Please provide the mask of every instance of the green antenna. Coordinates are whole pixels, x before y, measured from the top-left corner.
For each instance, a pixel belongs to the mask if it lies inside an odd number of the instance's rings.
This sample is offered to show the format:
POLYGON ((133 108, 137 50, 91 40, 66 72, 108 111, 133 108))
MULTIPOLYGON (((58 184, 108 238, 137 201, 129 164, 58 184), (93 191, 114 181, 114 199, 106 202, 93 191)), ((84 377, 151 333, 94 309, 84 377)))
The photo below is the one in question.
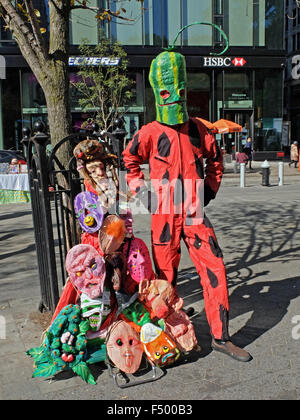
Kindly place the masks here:
POLYGON ((216 29, 220 32, 222 36, 225 40, 226 45, 222 52, 218 53, 219 54, 210 53, 210 55, 217 55, 217 56, 221 55, 225 53, 229 47, 229 43, 228 38, 224 31, 218 26, 212 23, 204 22, 194 22, 192 23, 187 25, 182 28, 177 34, 174 40, 172 45, 167 47, 168 48, 164 48, 164 50, 169 51, 174 51, 175 47, 175 44, 179 36, 184 30, 193 25, 206 25, 211 26, 216 29))

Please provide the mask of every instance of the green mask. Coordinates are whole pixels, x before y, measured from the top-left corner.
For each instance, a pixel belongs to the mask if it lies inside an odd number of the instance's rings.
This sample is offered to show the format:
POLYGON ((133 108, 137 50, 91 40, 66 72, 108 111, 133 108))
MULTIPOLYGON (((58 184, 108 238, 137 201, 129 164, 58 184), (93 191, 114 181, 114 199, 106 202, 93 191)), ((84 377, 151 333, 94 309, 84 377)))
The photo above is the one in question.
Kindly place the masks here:
POLYGON ((150 315, 149 313, 143 305, 137 300, 128 307, 121 312, 131 321, 132 321, 137 325, 142 326, 146 323, 152 322, 151 321, 150 315))
POLYGON ((189 117, 187 112, 186 99, 186 68, 184 56, 179 53, 166 51, 161 53, 152 61, 150 69, 149 78, 150 84, 154 92, 156 104, 156 120, 167 125, 172 125, 181 124, 187 121, 189 117))

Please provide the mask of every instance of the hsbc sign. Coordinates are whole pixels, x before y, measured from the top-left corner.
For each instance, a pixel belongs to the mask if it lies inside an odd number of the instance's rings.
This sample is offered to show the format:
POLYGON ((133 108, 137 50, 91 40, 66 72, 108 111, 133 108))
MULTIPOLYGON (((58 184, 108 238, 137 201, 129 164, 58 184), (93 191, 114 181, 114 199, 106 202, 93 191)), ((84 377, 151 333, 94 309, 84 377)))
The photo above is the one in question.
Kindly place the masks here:
POLYGON ((233 57, 235 58, 227 57, 204 57, 203 60, 203 66, 206 67, 242 67, 247 63, 245 59, 242 57, 233 57))

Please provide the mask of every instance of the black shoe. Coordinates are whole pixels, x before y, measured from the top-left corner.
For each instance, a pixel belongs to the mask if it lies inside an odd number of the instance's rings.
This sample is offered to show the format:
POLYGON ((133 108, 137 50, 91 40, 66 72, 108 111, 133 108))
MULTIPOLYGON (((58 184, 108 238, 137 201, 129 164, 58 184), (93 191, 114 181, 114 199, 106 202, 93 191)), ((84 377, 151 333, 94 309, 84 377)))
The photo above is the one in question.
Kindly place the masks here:
POLYGON ((236 360, 243 362, 247 362, 251 360, 252 360, 252 356, 246 351, 236 346, 230 341, 224 341, 212 339, 212 346, 213 350, 221 352, 228 355, 229 356, 236 360))

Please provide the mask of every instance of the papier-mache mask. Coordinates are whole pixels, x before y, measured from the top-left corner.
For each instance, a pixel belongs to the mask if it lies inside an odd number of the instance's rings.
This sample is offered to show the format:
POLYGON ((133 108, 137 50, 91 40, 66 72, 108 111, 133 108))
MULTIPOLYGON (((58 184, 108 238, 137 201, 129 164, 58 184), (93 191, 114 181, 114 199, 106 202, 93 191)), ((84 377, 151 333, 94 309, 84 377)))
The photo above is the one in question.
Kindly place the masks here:
POLYGON ((106 346, 107 348, 107 353, 110 359, 114 364, 117 367, 122 371, 126 373, 135 373, 139 368, 143 353, 143 347, 139 339, 137 332, 124 321, 117 321, 112 326, 110 330, 106 346))
POLYGON ((85 244, 79 244, 70 249, 67 255, 65 264, 70 280, 76 289, 85 294, 92 299, 99 297, 103 292, 105 278, 106 274, 105 261, 96 250, 93 246, 85 244))
POLYGON ((177 360, 180 355, 180 352, 177 347, 174 341, 160 328, 151 323, 147 323, 142 326, 140 333, 140 337, 142 344, 143 342, 145 352, 147 356, 155 365, 160 366, 165 366, 171 364, 177 360))
POLYGON ((147 323, 151 323, 151 318, 149 313, 139 300, 134 301, 129 307, 125 308, 122 312, 126 317, 129 321, 133 321, 136 325, 140 326, 140 327, 147 323))
POLYGON ((226 35, 221 28, 214 24, 207 22, 194 22, 185 26, 179 31, 174 40, 172 45, 165 49, 168 50, 161 53, 152 61, 150 69, 149 78, 150 84, 154 92, 156 104, 156 121, 169 125, 182 124, 188 120, 188 116, 186 102, 186 66, 184 56, 179 53, 174 52, 176 41, 182 31, 193 25, 209 25, 221 34, 225 41, 226 45, 223 51, 215 55, 221 55, 228 49, 229 43, 226 35))
POLYGON ((179 53, 166 51, 160 54, 152 61, 150 69, 149 78, 150 84, 154 92, 156 105, 156 121, 169 125, 181 124, 187 121, 189 117, 187 112, 186 95, 186 85, 187 83, 185 57, 179 53))
POLYGON ((115 215, 108 215, 105 219, 98 233, 99 243, 101 250, 106 254, 110 254, 119 249, 124 240, 126 232, 125 222, 119 217, 115 215))
POLYGON ((104 212, 97 195, 92 192, 85 191, 77 194, 74 200, 74 207, 75 213, 80 225, 83 230, 89 233, 93 233, 98 231, 102 225, 104 217, 104 212))
POLYGON ((139 238, 135 238, 131 241, 127 261, 127 269, 131 277, 136 283, 140 283, 144 279, 150 280, 153 276, 153 272, 151 258, 147 247, 143 240, 139 238))

